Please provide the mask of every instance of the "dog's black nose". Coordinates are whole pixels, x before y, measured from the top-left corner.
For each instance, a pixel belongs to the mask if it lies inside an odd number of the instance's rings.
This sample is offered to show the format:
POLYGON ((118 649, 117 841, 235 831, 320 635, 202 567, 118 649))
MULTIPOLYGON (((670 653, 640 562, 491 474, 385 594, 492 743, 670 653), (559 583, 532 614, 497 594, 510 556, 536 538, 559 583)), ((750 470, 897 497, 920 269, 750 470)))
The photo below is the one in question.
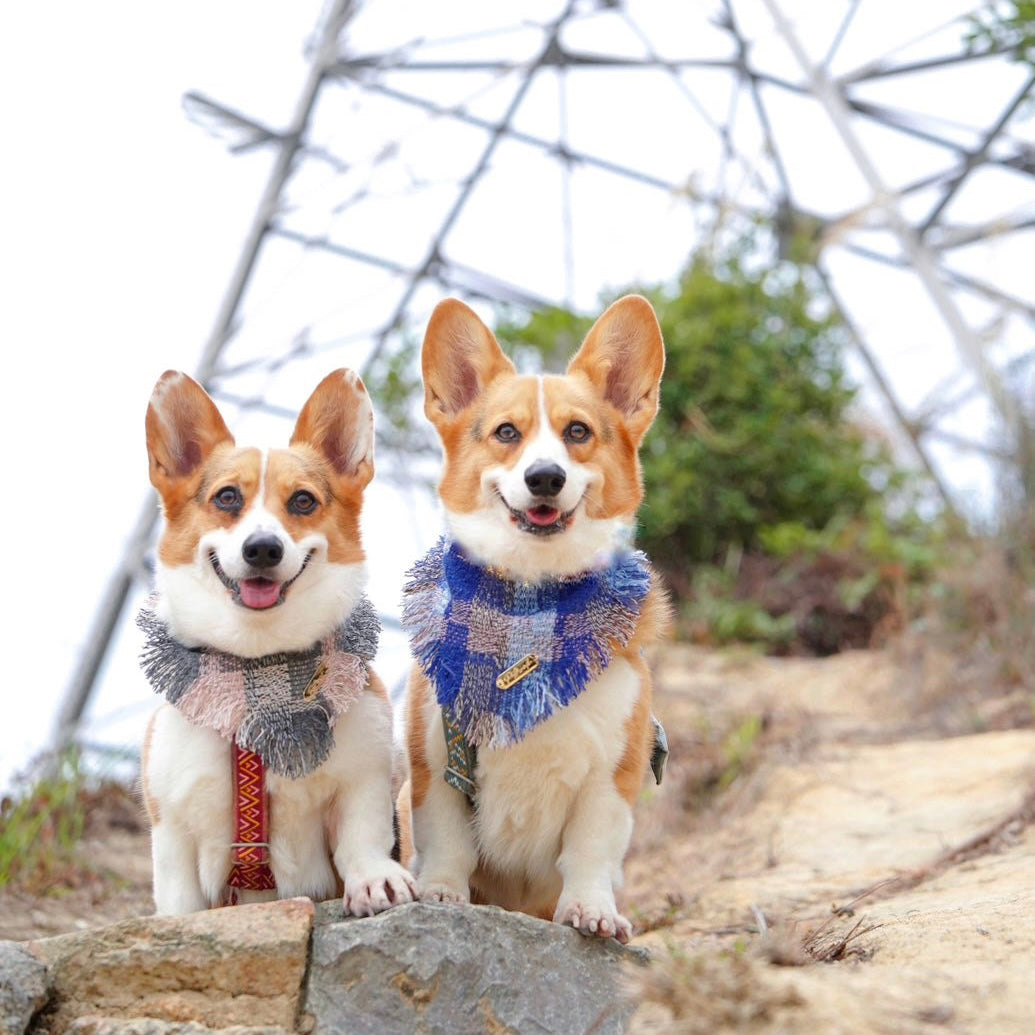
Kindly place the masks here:
POLYGON ((284 554, 283 544, 277 536, 266 532, 255 532, 246 539, 242 547, 242 554, 245 561, 253 567, 262 568, 270 568, 280 563, 284 554))
POLYGON ((564 487, 566 480, 566 472, 558 465, 552 461, 536 461, 527 468, 524 474, 525 483, 531 493, 538 497, 548 497, 557 495, 564 487))

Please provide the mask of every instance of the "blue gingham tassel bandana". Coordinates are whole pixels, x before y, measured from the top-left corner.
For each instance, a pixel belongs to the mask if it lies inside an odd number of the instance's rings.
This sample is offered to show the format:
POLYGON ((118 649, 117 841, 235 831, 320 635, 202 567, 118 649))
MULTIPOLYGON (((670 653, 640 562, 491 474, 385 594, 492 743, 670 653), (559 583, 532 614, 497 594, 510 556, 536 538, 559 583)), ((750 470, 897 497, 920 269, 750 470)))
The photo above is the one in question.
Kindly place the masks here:
POLYGON ((653 577, 646 556, 638 552, 620 552, 609 566, 559 580, 530 584, 510 581, 495 571, 470 563, 456 545, 441 541, 409 571, 404 591, 402 622, 417 660, 435 688, 438 703, 467 740, 476 747, 498 748, 520 741, 530 730, 573 701, 609 665, 614 652, 630 642, 653 577), (496 680, 507 675, 520 677, 501 690, 496 680), (537 660, 534 668, 527 662, 531 655, 537 660))

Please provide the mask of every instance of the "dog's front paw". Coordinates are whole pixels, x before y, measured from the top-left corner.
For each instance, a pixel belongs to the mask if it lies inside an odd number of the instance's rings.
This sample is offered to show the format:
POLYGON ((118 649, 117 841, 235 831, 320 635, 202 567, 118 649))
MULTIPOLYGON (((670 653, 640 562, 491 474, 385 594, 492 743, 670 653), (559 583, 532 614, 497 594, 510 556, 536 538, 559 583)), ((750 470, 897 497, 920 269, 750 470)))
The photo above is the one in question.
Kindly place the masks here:
POLYGON ((612 937, 625 945, 632 936, 632 924, 618 912, 613 899, 587 897, 568 900, 562 898, 554 917, 555 922, 574 927, 583 935, 607 938, 612 937))
POLYGON ((417 898, 415 883, 409 872, 401 866, 393 862, 390 867, 379 872, 351 876, 346 880, 343 901, 346 914, 360 917, 372 916, 385 910, 392 906, 413 901, 417 898))
POLYGON ((466 887, 462 890, 453 884, 441 881, 421 881, 418 886, 418 893, 421 901, 439 902, 455 904, 466 904, 470 902, 470 895, 466 887))

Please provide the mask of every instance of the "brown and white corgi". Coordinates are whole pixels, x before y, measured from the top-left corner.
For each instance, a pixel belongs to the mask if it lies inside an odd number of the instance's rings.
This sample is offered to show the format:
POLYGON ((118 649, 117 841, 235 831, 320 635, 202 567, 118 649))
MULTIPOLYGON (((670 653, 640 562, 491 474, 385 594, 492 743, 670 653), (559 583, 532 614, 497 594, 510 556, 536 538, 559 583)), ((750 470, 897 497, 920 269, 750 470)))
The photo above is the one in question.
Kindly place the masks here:
POLYGON ((406 711, 414 871, 422 899, 495 904, 568 924, 586 934, 628 940, 632 927, 616 905, 637 797, 655 744, 650 675, 641 650, 659 638, 668 618, 668 602, 644 559, 630 550, 634 519, 643 494, 638 448, 657 411, 665 351, 657 319, 647 299, 631 294, 612 304, 594 325, 563 376, 519 376, 488 328, 466 304, 452 298, 437 305, 427 328, 422 355, 426 413, 441 437, 445 462, 439 489, 446 517, 447 537, 411 574, 403 615, 416 656, 406 711), (627 601, 629 579, 639 587, 627 601))
POLYGON ((363 492, 373 475, 373 419, 370 401, 360 377, 342 368, 322 380, 301 411, 287 449, 238 448, 213 400, 183 372, 167 371, 157 382, 146 413, 146 432, 151 481, 160 494, 164 519, 157 552, 155 597, 138 622, 149 636, 143 657, 154 688, 167 697, 147 728, 142 760, 143 792, 152 827, 154 896, 157 913, 184 913, 224 904, 237 834, 233 753, 241 741, 269 753, 264 774, 268 805, 268 834, 243 846, 271 871, 275 889, 257 890, 245 881, 229 900, 254 901, 303 895, 322 900, 343 893, 346 912, 366 916, 415 897, 411 876, 393 859, 392 716, 385 688, 369 666, 379 627, 364 593, 366 570, 359 526, 363 492))

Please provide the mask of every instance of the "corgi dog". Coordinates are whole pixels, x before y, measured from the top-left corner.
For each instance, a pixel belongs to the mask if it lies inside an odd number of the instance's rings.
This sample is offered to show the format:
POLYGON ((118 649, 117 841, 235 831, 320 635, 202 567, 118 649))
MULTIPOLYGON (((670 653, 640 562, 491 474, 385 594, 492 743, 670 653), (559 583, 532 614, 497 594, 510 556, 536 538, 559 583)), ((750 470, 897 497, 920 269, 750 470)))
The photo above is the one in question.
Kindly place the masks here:
POLYGON ((369 666, 380 625, 364 594, 366 571, 359 526, 363 492, 373 475, 373 417, 370 399, 359 376, 342 368, 323 379, 301 410, 287 449, 238 448, 214 402, 190 376, 169 370, 157 381, 146 413, 146 438, 151 480, 160 497, 164 520, 157 548, 154 596, 138 620, 148 639, 141 660, 154 689, 167 697, 147 726, 141 762, 143 798, 151 822, 154 898, 158 914, 182 914, 224 904, 300 896, 323 900, 341 894, 347 914, 369 915, 414 898, 413 878, 393 857, 392 714, 385 688, 369 666), (240 776, 232 755, 243 743, 266 763, 249 807, 268 802, 267 833, 243 841, 235 821, 241 812, 234 785, 240 776), (240 847, 265 868, 266 884, 239 883, 228 897, 228 878, 240 847))
POLYGON ((468 306, 452 298, 439 303, 430 319, 421 351, 426 413, 441 438, 445 462, 439 486, 448 534, 413 571, 404 595, 404 620, 417 660, 409 680, 406 716, 409 771, 406 809, 419 896, 424 900, 494 904, 572 926, 584 934, 628 941, 633 929, 615 903, 633 825, 633 810, 655 743, 650 676, 642 649, 660 638, 668 619, 668 601, 644 558, 630 549, 634 519, 643 495, 638 449, 657 412, 665 354, 661 331, 649 301, 631 294, 613 303, 594 324, 564 375, 520 376, 488 328, 468 306), (458 779, 457 745, 469 769, 458 779))

